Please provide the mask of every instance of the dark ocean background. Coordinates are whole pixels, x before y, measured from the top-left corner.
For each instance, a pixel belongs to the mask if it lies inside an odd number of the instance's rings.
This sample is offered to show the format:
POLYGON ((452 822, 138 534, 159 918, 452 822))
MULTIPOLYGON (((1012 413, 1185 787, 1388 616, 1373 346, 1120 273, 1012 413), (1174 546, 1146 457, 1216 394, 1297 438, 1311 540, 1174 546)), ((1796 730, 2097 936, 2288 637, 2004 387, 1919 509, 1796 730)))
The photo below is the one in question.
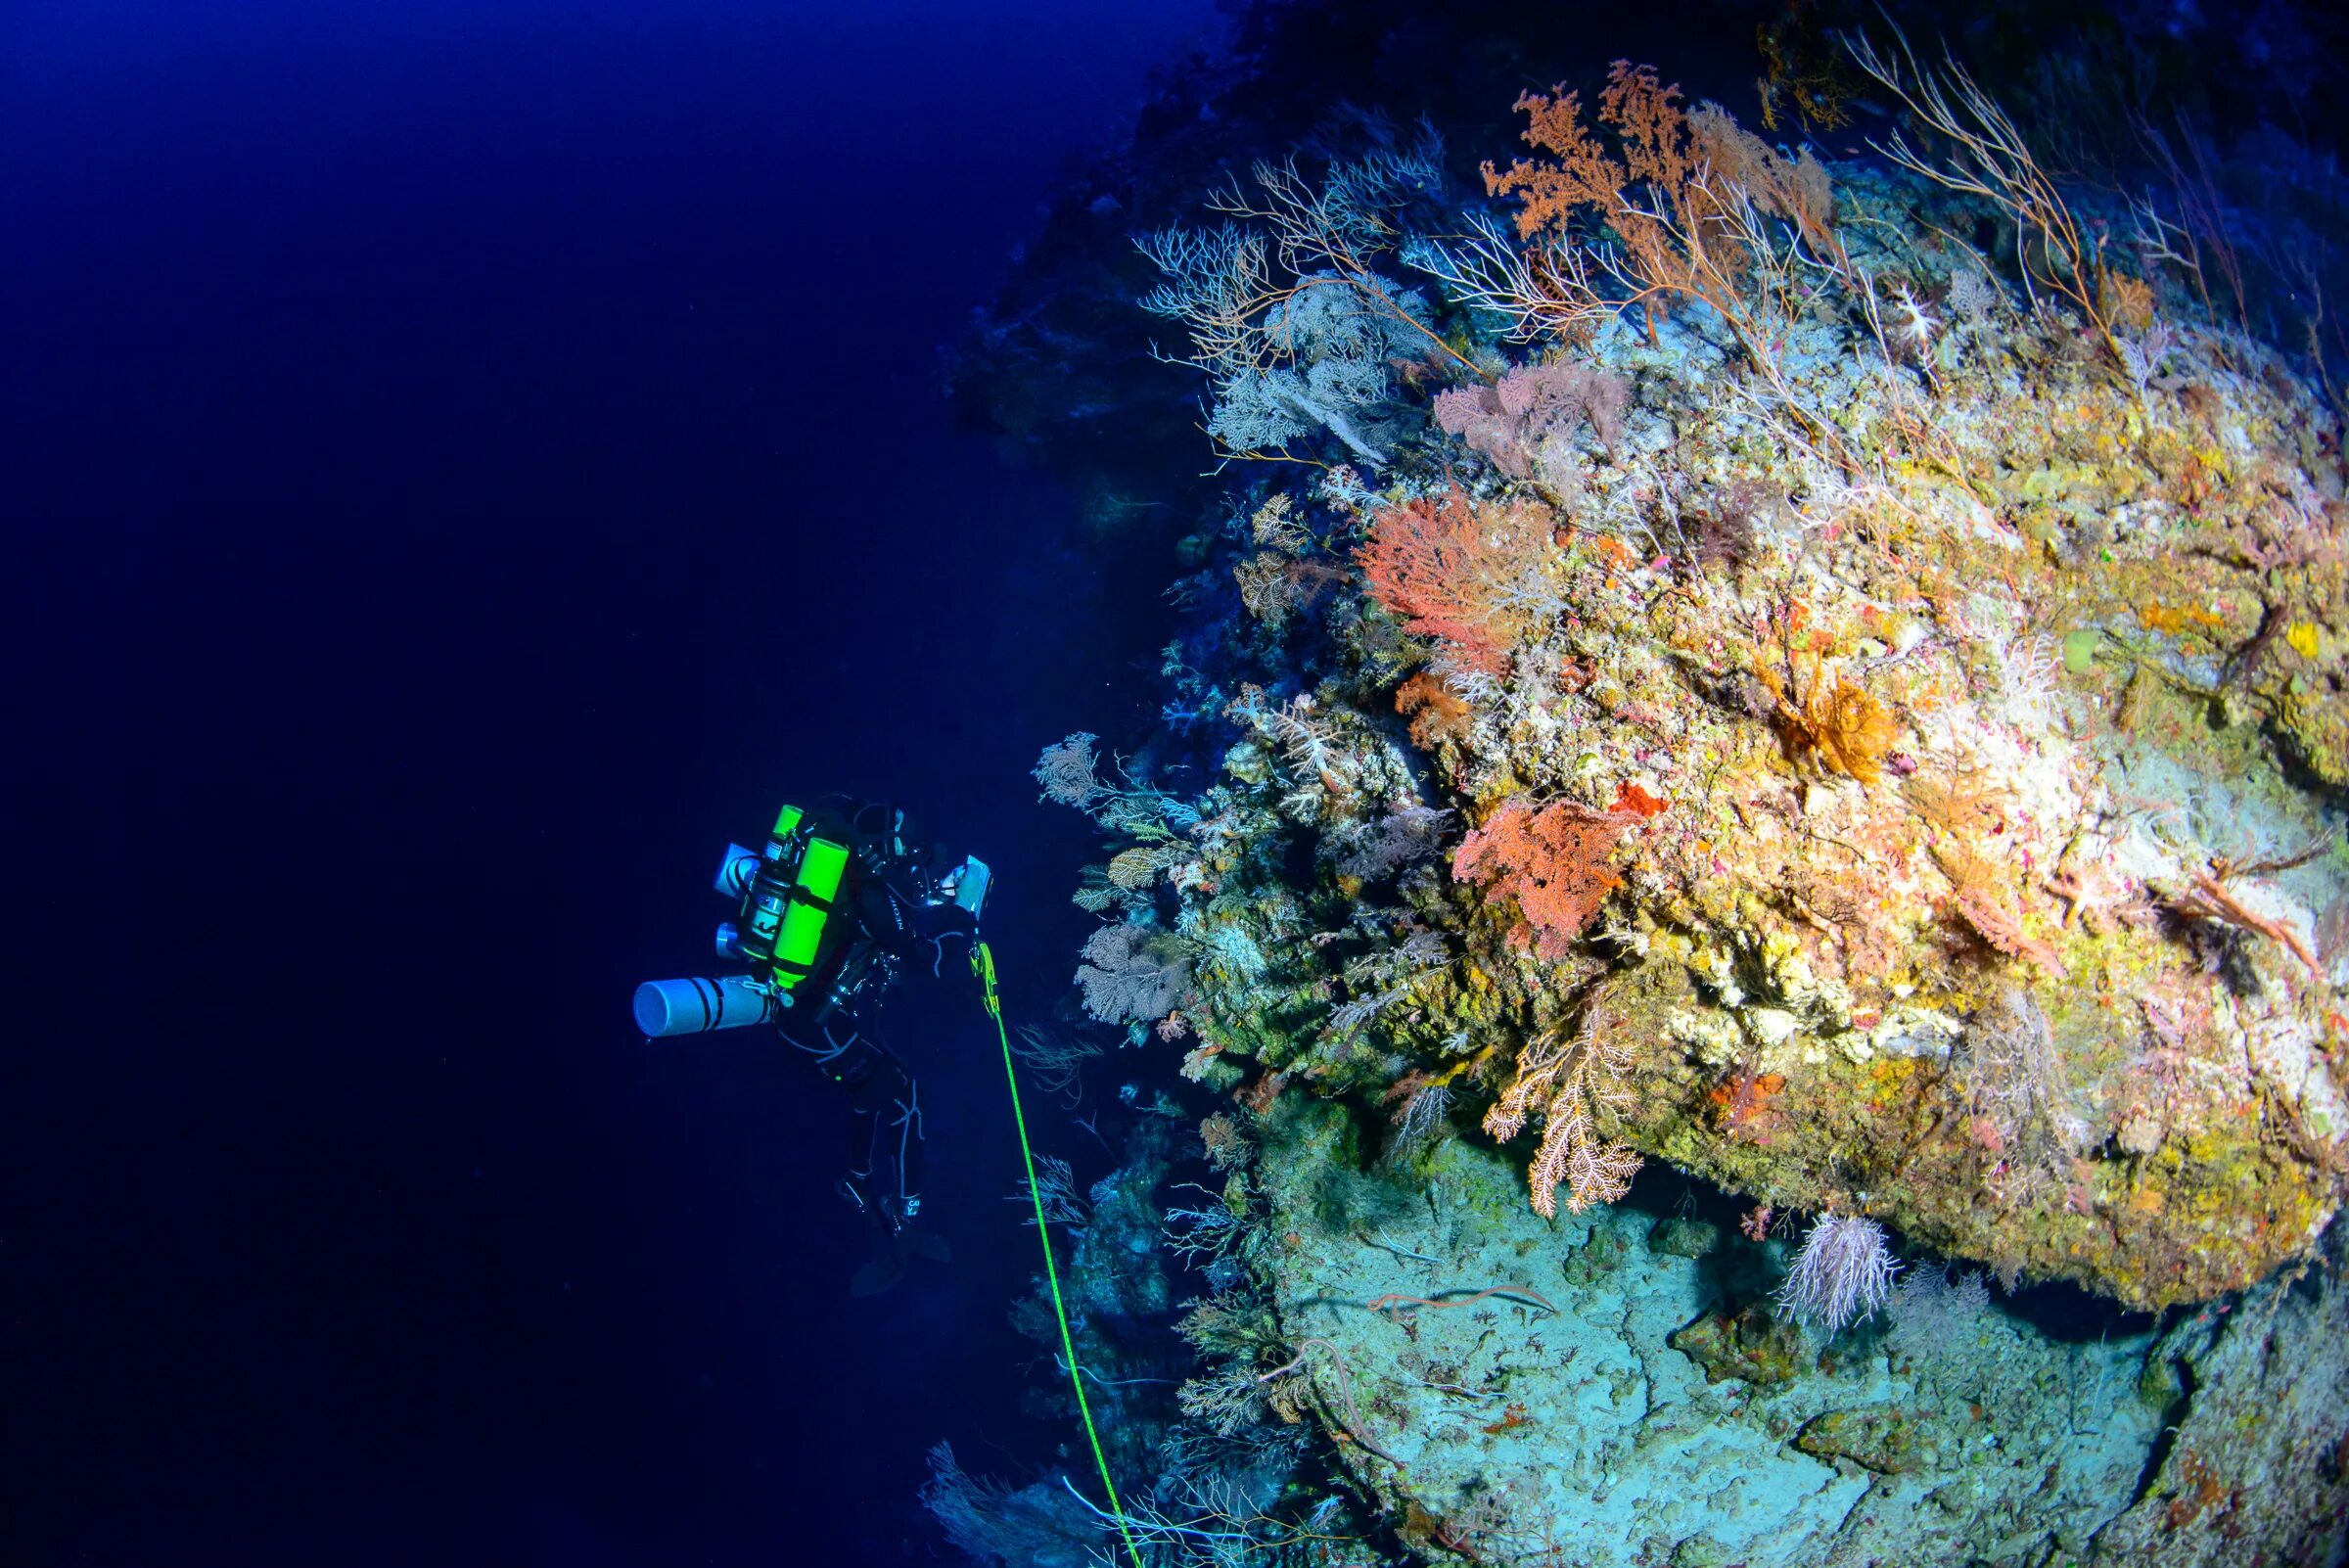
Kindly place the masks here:
MULTIPOLYGON (((1022 1387, 1056 1375, 1004 1322, 1033 1264, 998 1057, 967 984, 906 990, 889 1011, 930 1100, 929 1210, 959 1257, 874 1303, 845 1295, 864 1238, 836 1199, 841 1109, 759 1032, 648 1047, 626 1011, 637 980, 707 968, 714 852, 762 831, 780 798, 836 789, 892 794, 1001 874, 990 922, 1015 1012, 1052 1006, 1086 920, 1065 898, 1091 835, 1076 813, 1038 808, 1025 768, 1065 730, 1140 728, 1138 664, 1166 636, 1165 553, 1082 551, 1072 498, 949 429, 936 350, 993 288, 1063 163, 1129 126, 1150 69, 1217 25, 1206 3, 522 4, 100 3, 0 7, 0 481, 8 552, 8 1075, 1 1127, 7 1441, 0 1557, 13 1565, 924 1562, 948 1555, 915 1500, 932 1442, 1017 1473, 1070 1434, 1019 1412, 1022 1387)), ((1107 1158, 1055 1112, 1038 1138, 1095 1172, 1107 1158)))

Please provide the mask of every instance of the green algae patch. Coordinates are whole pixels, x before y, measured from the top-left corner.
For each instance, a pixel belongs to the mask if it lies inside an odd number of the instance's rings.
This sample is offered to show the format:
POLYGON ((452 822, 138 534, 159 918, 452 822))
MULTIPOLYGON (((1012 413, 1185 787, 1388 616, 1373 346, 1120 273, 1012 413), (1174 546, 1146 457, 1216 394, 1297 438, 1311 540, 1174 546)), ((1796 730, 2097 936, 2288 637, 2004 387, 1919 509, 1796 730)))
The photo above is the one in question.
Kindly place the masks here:
POLYGON ((1896 1407, 1828 1411, 1809 1420, 1793 1440, 1800 1451, 1824 1458, 1846 1459, 1880 1474, 1898 1475, 1939 1465, 1941 1458, 1930 1429, 1905 1408, 1896 1407))
POLYGON ((1800 1329, 1774 1314, 1766 1304, 1751 1303, 1732 1314, 1709 1314, 1674 1332, 1666 1343, 1698 1364, 1710 1384, 1733 1378, 1764 1385, 1784 1383, 1795 1377, 1811 1361, 1811 1352, 1800 1329))
POLYGON ((1718 1225, 1681 1216, 1676 1216, 1659 1222, 1649 1236, 1649 1249, 1660 1254, 1691 1259, 1708 1256, 1721 1246, 1724 1234, 1718 1225))

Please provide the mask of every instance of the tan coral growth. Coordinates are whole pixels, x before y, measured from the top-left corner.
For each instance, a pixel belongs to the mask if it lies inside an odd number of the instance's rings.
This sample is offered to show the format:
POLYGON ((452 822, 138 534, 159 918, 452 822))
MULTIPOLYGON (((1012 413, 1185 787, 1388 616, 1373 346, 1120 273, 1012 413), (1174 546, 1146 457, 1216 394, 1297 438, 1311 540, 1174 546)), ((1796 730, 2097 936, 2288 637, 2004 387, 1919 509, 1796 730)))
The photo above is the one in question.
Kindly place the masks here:
POLYGON ((1594 1124, 1595 1106, 1622 1102, 1614 1078, 1629 1068, 1629 1054, 1613 1029, 1614 1020, 1596 1005, 1587 1010, 1574 1038, 1562 1045, 1556 1033, 1534 1038, 1519 1052, 1514 1080, 1486 1114, 1484 1129, 1501 1142, 1516 1135, 1537 1104, 1543 1105, 1544 1133, 1528 1173, 1532 1208, 1545 1217, 1555 1217, 1558 1187, 1566 1188, 1568 1209, 1574 1213, 1623 1197, 1642 1161, 1630 1148, 1601 1134, 1594 1124))

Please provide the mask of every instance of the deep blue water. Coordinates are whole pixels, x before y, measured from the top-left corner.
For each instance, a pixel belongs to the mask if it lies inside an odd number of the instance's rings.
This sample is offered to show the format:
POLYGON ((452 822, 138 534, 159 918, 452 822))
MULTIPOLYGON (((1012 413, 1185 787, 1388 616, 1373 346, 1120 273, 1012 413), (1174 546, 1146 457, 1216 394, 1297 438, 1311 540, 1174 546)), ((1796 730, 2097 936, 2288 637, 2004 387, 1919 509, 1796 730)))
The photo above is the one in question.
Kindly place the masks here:
POLYGON ((1215 23, 1206 3, 437 3, 365 7, 114 2, 0 10, 0 491, 10 551, 8 1079, 1 1115, 7 1441, 0 1558, 27 1564, 773 1563, 929 1560, 941 1550, 914 1501, 926 1447, 948 1437, 974 1464, 1013 1472, 1065 1434, 1017 1412, 1029 1350, 1003 1323, 1034 1246, 1005 1203, 1017 1167, 994 1044, 964 986, 893 1002, 895 1040, 926 1076, 932 1209, 958 1261, 874 1304, 845 1298, 863 1239, 834 1197, 840 1110, 755 1033, 648 1048, 625 1010, 636 980, 704 966, 715 849, 760 830, 780 796, 838 788, 894 794, 1002 873, 992 930, 1015 1010, 1053 1003, 1084 918, 1064 902, 1084 824, 1036 807, 1025 767, 1066 729, 1139 727, 1129 667, 1163 639, 1162 559, 1110 567, 1071 546, 1071 499, 948 431, 933 350, 989 292, 1063 160, 1129 123, 1149 67, 1215 23))

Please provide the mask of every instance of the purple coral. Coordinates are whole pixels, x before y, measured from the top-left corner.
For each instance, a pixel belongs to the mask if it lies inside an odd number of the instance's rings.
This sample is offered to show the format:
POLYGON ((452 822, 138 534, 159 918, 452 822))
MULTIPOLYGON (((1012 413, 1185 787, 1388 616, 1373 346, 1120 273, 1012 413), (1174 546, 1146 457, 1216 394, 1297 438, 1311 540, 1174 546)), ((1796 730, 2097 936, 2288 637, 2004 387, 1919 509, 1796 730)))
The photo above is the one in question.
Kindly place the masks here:
POLYGON ((1095 735, 1081 730, 1044 749, 1032 772, 1043 792, 1039 798, 1086 809, 1101 787, 1096 775, 1095 735))
POLYGON ((1887 1302, 1898 1267, 1891 1254, 1887 1234, 1879 1223, 1862 1217, 1842 1217, 1823 1213, 1806 1236, 1776 1300, 1798 1317, 1824 1323, 1831 1333, 1860 1317, 1869 1317, 1887 1302))
POLYGON ((1437 425, 1488 458, 1507 477, 1523 480, 1533 476, 1533 453, 1545 437, 1567 435, 1579 420, 1587 420, 1611 454, 1622 437, 1632 390, 1628 379, 1599 369, 1564 364, 1516 366, 1493 385, 1448 390, 1435 397, 1434 416, 1437 425))

